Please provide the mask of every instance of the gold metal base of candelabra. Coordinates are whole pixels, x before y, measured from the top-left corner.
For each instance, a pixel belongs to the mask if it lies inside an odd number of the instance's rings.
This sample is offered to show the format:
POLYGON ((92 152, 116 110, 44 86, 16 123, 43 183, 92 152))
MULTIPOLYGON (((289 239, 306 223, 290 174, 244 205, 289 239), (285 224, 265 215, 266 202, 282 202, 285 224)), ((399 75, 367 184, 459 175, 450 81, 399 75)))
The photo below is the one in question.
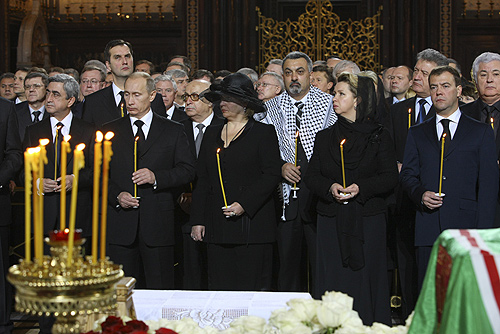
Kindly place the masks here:
POLYGON ((90 257, 84 258, 81 254, 81 247, 85 239, 75 241, 73 260, 68 267, 68 246, 66 241, 57 241, 53 242, 45 240, 51 247, 51 256, 44 256, 42 261, 27 262, 23 261, 18 265, 11 266, 7 279, 16 287, 16 310, 28 314, 40 316, 53 316, 57 319, 53 329, 53 333, 79 333, 81 325, 78 320, 78 316, 96 313, 107 313, 116 309, 117 299, 116 301, 115 285, 124 275, 120 265, 114 264, 107 259, 98 261, 93 263, 90 257))

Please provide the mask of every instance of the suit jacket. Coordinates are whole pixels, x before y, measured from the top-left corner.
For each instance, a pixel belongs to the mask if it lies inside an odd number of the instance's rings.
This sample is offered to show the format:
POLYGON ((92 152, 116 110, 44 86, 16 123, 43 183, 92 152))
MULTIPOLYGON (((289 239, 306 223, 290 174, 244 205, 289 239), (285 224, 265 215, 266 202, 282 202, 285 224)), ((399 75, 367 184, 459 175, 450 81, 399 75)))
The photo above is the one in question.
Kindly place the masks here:
POLYGON ((176 189, 193 180, 195 173, 195 158, 190 152, 187 138, 182 125, 157 115, 153 113, 153 120, 145 144, 144 151, 140 153, 138 161, 138 169, 147 168, 155 174, 156 182, 156 187, 150 184, 137 186, 138 197, 140 197, 140 206, 136 209, 124 209, 118 205, 117 198, 121 192, 127 192, 134 195, 134 185, 131 179, 134 171, 134 136, 129 116, 118 119, 102 126, 105 131, 112 131, 116 134, 112 140, 113 146, 113 155, 110 165, 110 174, 108 204, 108 226, 107 241, 112 244, 125 245, 131 245, 136 239, 137 233, 141 233, 143 239, 149 247, 174 245, 174 205, 176 189))
POLYGON ((417 126, 410 128, 400 178, 404 189, 417 207, 415 226, 415 246, 431 246, 443 230, 450 229, 490 228, 494 225, 495 206, 498 190, 499 174, 492 128, 486 124, 478 122, 462 114, 457 129, 448 149, 445 151, 443 172, 442 191, 445 195, 442 207, 431 211, 421 203, 422 196, 425 191, 437 192, 439 187, 440 153, 441 145, 437 137, 436 126, 434 117, 417 126))
POLYGON ((171 120, 178 122, 181 122, 187 119, 188 119, 188 117, 183 109, 175 105, 174 110, 171 120))
MULTIPOLYGON (((191 119, 187 118, 182 121, 181 124, 183 124, 188 140, 190 149, 194 156, 196 156, 196 152, 195 141, 193 130, 193 122, 191 119)), ((220 125, 225 123, 225 118, 219 117, 218 116, 214 114, 214 116, 211 121, 210 126, 220 125)), ((208 128, 204 130, 206 131, 208 128)))
MULTIPOLYGON (((103 124, 122 117, 120 107, 117 107, 113 92, 112 86, 108 86, 87 96, 83 104, 83 119, 91 123, 95 124, 98 129, 102 128, 103 124)), ((156 96, 151 105, 152 110, 159 115, 165 115, 166 110, 162 100, 161 95, 157 93, 156 96)))
POLYGON ((0 221, 0 226, 5 226, 11 224, 11 210, 9 186, 10 181, 21 168, 22 164, 22 158, 21 143, 18 131, 18 126, 17 115, 15 111, 14 103, 6 99, 0 97, 0 184, 0 211, 3 217, 0 221))
MULTIPOLYGON (((19 136, 22 140, 24 137, 25 131, 27 127, 33 124, 31 114, 28 103, 29 102, 25 101, 15 105, 19 126, 19 136)), ((49 118, 49 114, 45 110, 43 115, 43 119, 49 118)))
POLYGON ((76 101, 74 105, 72 107, 72 112, 75 117, 82 119, 83 113, 83 109, 84 101, 76 101))
MULTIPOLYGON (((462 113, 476 120, 481 121, 482 104, 480 100, 479 99, 475 101, 461 106, 460 107, 462 113)), ((500 160, 500 136, 497 135, 495 139, 497 156, 498 156, 500 160)))
MULTIPOLYGON (((90 236, 92 232, 91 222, 92 208, 93 155, 93 151, 95 140, 95 127, 92 125, 80 119, 73 117, 69 133, 71 136, 70 142, 71 151, 67 156, 67 175, 73 174, 73 151, 78 144, 83 143, 86 145, 84 151, 85 163, 85 167, 79 171, 78 195, 76 221, 76 227, 82 229, 82 236, 90 236)), ((55 149, 53 141, 50 117, 32 125, 27 128, 23 144, 23 149, 39 145, 39 139, 48 138, 51 142, 46 146, 48 163, 44 166, 44 178, 54 179, 55 167, 55 149)), ((44 195, 44 233, 46 234, 55 229, 59 229, 60 223, 60 193, 51 192, 44 195)), ((66 225, 68 227, 69 221, 71 198, 71 190, 66 193, 66 202, 67 206, 66 215, 66 225)), ((58 173, 57 178, 61 175, 58 173)))
POLYGON ((276 133, 273 126, 257 122, 251 118, 240 136, 225 149, 221 138, 222 124, 208 127, 204 135, 203 141, 198 159, 197 170, 198 182, 193 194, 190 225, 206 225, 205 240, 210 243, 228 244, 270 243, 275 241, 276 214, 273 199, 273 194, 281 179, 281 161, 276 133), (228 205, 237 201, 245 210, 244 215, 227 218, 222 214, 221 208, 224 204, 220 183, 216 153, 221 147, 220 158, 221 171, 228 205))
MULTIPOLYGON (((415 111, 416 97, 411 98, 392 105, 391 104, 389 116, 384 123, 388 129, 394 142, 397 161, 402 162, 404 157, 404 152, 408 131, 408 110, 412 109, 411 126, 415 125, 415 118, 414 113, 415 111)), ((433 105, 429 110, 425 118, 427 120, 435 115, 435 110, 433 105)))

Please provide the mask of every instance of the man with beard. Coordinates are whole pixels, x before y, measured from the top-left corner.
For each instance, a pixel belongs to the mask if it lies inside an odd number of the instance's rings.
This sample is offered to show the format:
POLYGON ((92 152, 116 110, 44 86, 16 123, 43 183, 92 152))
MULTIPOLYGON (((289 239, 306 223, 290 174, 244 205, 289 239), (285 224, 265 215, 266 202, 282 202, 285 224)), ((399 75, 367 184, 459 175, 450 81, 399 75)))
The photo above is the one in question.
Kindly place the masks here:
MULTIPOLYGON (((83 119, 94 124, 99 128, 105 123, 127 115, 127 111, 124 96, 124 84, 129 75, 133 74, 134 66, 132 44, 123 40, 112 40, 105 47, 104 54, 107 70, 112 73, 113 82, 110 86, 100 90, 86 97, 83 109, 83 119)), ((154 112, 163 116, 165 112, 165 107, 161 100, 161 97, 158 93, 151 105, 154 112)))
POLYGON ((310 192, 302 180, 313 152, 315 135, 319 131, 335 123, 337 117, 333 110, 331 95, 324 93, 310 84, 310 75, 313 67, 311 59, 305 54, 301 52, 291 52, 283 59, 283 68, 285 88, 285 92, 265 103, 268 111, 264 122, 274 125, 277 133, 283 163, 282 168, 282 181, 281 188, 283 200, 283 209, 281 213, 281 220, 278 226, 277 241, 280 264, 279 268, 278 291, 304 291, 305 287, 303 274, 307 272, 305 263, 301 262, 304 249, 302 245, 305 236, 311 269, 314 276, 315 265, 316 235, 315 214, 310 214, 314 209, 310 192), (297 132, 297 158, 295 150, 295 143, 297 132), (290 188, 295 185, 300 189, 295 191, 290 188), (294 163, 296 158, 297 167, 294 163), (292 196, 296 192, 297 196, 292 196))

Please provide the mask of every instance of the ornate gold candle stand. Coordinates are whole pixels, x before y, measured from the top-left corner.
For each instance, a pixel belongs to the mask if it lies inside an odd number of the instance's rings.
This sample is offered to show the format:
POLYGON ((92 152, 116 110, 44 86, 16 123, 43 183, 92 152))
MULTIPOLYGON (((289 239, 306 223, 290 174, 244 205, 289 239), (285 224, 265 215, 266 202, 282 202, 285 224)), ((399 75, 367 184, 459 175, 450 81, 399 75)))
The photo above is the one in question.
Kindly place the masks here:
POLYGON ((36 260, 30 263, 23 261, 18 265, 11 266, 7 279, 16 287, 16 310, 28 314, 40 316, 54 316, 56 321, 53 327, 53 333, 80 333, 81 325, 76 317, 83 315, 89 315, 95 313, 112 313, 116 308, 117 303, 115 289, 115 285, 124 275, 120 265, 114 264, 108 260, 101 260, 96 263, 92 263, 91 257, 84 258, 81 254, 81 247, 85 239, 74 240, 73 262, 71 266, 67 267, 68 251, 68 241, 50 241, 47 237, 45 241, 50 245, 51 256, 45 255, 42 262, 36 260))

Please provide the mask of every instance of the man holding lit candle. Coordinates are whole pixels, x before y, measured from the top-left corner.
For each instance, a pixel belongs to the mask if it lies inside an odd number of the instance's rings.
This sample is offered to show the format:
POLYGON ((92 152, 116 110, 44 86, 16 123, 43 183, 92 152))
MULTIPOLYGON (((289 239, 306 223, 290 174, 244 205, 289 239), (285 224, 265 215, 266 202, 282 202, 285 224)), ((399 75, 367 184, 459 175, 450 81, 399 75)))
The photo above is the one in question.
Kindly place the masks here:
MULTIPOLYGON (((123 96, 124 84, 129 75, 133 73, 134 65, 132 45, 124 40, 111 40, 106 46, 104 50, 104 57, 106 61, 106 66, 108 70, 112 74, 113 80, 112 84, 87 96, 83 106, 83 119, 91 123, 95 124, 97 128, 101 128, 103 124, 118 118, 123 117, 127 114, 127 110, 123 96)), ((157 94, 152 105, 155 112, 161 115, 165 114, 165 107, 162 101, 160 94, 157 94)))
POLYGON ((109 196, 107 243, 108 254, 113 261, 122 264, 126 275, 136 277, 138 287, 152 289, 174 289, 174 206, 176 190, 194 179, 194 157, 189 148, 188 141, 182 126, 152 112, 151 105, 156 95, 154 80, 145 72, 135 72, 128 77, 124 86, 128 115, 106 124, 103 130, 114 132, 113 145, 113 155, 110 166, 109 196), (139 137, 136 154, 134 154, 135 137, 139 137), (137 198, 133 197, 135 185, 137 189, 137 198), (136 158, 137 170, 134 171, 134 158, 136 158))
POLYGON ((0 333, 9 332, 12 327, 10 320, 10 316, 12 296, 10 284, 8 284, 5 278, 9 267, 9 241, 11 218, 11 207, 9 186, 9 182, 21 168, 22 164, 21 142, 19 137, 17 125, 17 119, 14 104, 6 99, 0 97, 0 198, 0 211, 2 214, 2 219, 0 219, 0 333))
POLYGON ((49 139, 50 143, 46 146, 48 162, 44 170, 43 189, 37 189, 44 194, 44 235, 63 226, 68 226, 68 213, 62 225, 59 217, 61 200, 60 193, 63 186, 66 190, 66 212, 69 213, 70 203, 70 196, 73 185, 73 152, 67 153, 66 166, 65 185, 61 184, 61 164, 63 152, 58 147, 65 136, 71 136, 69 143, 72 151, 78 144, 83 143, 87 146, 84 151, 85 159, 85 168, 80 171, 77 214, 77 228, 83 229, 83 236, 91 236, 91 197, 92 175, 91 152, 89 148, 93 148, 94 126, 73 116, 71 108, 77 100, 79 93, 79 86, 75 79, 65 74, 59 74, 50 78, 47 88, 47 97, 45 103, 46 110, 50 117, 27 128, 23 144, 23 148, 38 146, 39 140, 45 138, 49 139))
MULTIPOLYGON (((402 162, 404 157, 405 147, 408 131, 410 127, 434 116, 435 112, 430 94, 428 79, 429 74, 435 67, 447 65, 449 60, 441 53, 433 49, 425 49, 417 54, 413 73, 412 88, 416 94, 416 96, 391 105, 389 115, 383 120, 393 139, 399 171, 401 171, 402 162)), ((407 317, 413 310, 417 297, 416 264, 414 246, 414 233, 415 209, 412 202, 404 192, 399 185, 395 190, 395 209, 390 211, 391 221, 395 221, 396 231, 388 231, 396 234, 396 242, 397 258, 402 294, 402 316, 407 317)))
POLYGON ((434 68, 429 75, 429 83, 433 105, 436 111, 436 115, 420 125, 410 128, 400 177, 403 188, 417 207, 415 226, 415 242, 417 258, 419 286, 421 288, 433 244, 443 230, 450 229, 492 228, 494 222, 496 197, 498 192, 498 167, 493 132, 489 125, 474 120, 463 114, 459 108, 458 97, 461 93, 460 76, 456 70, 448 66, 434 68), (442 184, 442 194, 438 193, 439 184, 442 184), (443 169, 441 180, 439 177, 441 165, 443 169), (441 155, 442 146, 445 154, 441 155), (442 145, 443 140, 449 144, 442 145))
POLYGON ((306 185, 301 181, 313 152, 314 140, 317 132, 333 124, 337 118, 333 110, 331 95, 324 93, 310 84, 310 75, 312 71, 312 61, 306 54, 299 52, 292 52, 285 57, 283 64, 285 92, 265 103, 267 108, 267 115, 263 122, 274 125, 278 137, 282 161, 282 182, 283 210, 279 224, 277 237, 280 266, 278 281, 278 290, 283 291, 304 291, 306 279, 303 274, 307 272, 305 263, 301 260, 304 249, 302 239, 306 240, 310 263, 313 273, 315 266, 316 238, 316 231, 315 216, 311 215, 312 207, 312 197, 306 185), (299 198, 293 198, 294 190, 299 198), (294 144, 297 136, 297 145, 294 144))

